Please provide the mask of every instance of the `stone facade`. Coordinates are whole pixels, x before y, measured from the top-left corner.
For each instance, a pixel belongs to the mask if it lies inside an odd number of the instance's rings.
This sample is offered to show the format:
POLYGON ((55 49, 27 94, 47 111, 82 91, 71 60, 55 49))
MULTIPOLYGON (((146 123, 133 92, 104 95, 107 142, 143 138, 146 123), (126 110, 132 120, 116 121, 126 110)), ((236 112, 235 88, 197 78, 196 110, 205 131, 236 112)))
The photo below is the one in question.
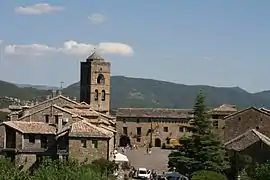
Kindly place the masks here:
MULTIPOLYGON (((182 137, 189 137, 192 133, 192 129, 193 109, 172 109, 158 108, 154 109, 148 108, 118 108, 116 115, 116 128, 118 133, 117 138, 117 145, 122 146, 128 143, 143 146, 152 142, 152 146, 157 146, 168 145, 170 139, 178 139, 182 137)), ((225 123, 224 118, 229 115, 237 111, 235 106, 225 104, 220 106, 209 111, 210 118, 213 124, 214 132, 216 134, 223 140, 225 123)))
POLYGON ((80 100, 81 102, 85 102, 91 105, 93 109, 99 112, 107 113, 108 115, 110 108, 110 63, 106 61, 95 52, 92 55, 87 58, 86 62, 81 62, 81 81, 80 100))
POLYGON ((109 143, 107 139, 102 139, 84 138, 70 138, 69 141, 69 151, 70 157, 74 158, 80 161, 81 162, 91 162, 96 159, 102 158, 107 159, 109 159, 109 153, 110 155, 108 143, 109 145, 109 143))
POLYGON ((60 95, 38 105, 14 112, 18 114, 18 118, 11 121, 3 122, 0 126, 0 133, 3 135, 0 139, 0 151, 7 156, 15 160, 17 165, 24 165, 27 167, 31 167, 35 162, 33 156, 38 157, 38 156, 63 157, 74 157, 81 161, 87 160, 91 161, 99 158, 112 159, 112 153, 114 149, 115 137, 116 131, 114 130, 115 126, 115 122, 114 118, 96 111, 89 105, 85 103, 78 103, 60 95), (97 141, 97 148, 92 148, 91 144, 93 140, 97 141), (81 147, 82 139, 87 139, 86 143, 86 147, 81 147), (62 138, 62 133, 64 133, 66 138, 62 138))
POLYGON ((226 117, 225 120, 224 138, 226 142, 242 134, 251 129, 255 129, 269 137, 270 137, 270 112, 260 109, 258 109, 254 107, 250 107, 250 108, 245 109, 226 117))

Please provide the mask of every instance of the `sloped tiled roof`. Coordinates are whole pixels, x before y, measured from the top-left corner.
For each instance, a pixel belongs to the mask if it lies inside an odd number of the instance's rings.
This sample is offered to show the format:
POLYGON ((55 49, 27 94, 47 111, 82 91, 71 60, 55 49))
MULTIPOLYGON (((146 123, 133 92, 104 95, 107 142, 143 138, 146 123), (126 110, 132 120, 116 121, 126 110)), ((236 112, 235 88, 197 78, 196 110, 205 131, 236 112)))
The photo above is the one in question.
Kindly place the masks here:
POLYGON ((68 129, 69 131, 69 136, 74 137, 88 137, 105 138, 109 138, 113 136, 114 134, 111 132, 105 129, 92 124, 88 122, 86 121, 88 120, 83 120, 76 122, 70 125, 68 129))
POLYGON ((104 61, 104 60, 96 51, 94 52, 86 59, 91 61, 94 60, 99 60, 104 61))
POLYGON ((222 105, 218 107, 213 109, 212 111, 216 111, 229 112, 236 112, 237 110, 235 105, 226 104, 222 104, 222 105))
POLYGON ((240 135, 224 144, 226 149, 237 151, 241 151, 245 149, 255 143, 259 141, 265 142, 264 143, 268 146, 270 146, 270 138, 265 135, 254 129, 251 129, 246 132, 240 135))
POLYGON ((50 124, 39 122, 34 122, 16 121, 7 121, 2 123, 14 129, 22 133, 28 134, 26 133, 39 134, 55 134, 56 132, 56 128, 53 126, 48 125, 50 124))
POLYGON ((134 117, 157 118, 188 118, 192 116, 193 109, 175 109, 157 108, 119 108, 117 111, 116 116, 119 117, 134 117))

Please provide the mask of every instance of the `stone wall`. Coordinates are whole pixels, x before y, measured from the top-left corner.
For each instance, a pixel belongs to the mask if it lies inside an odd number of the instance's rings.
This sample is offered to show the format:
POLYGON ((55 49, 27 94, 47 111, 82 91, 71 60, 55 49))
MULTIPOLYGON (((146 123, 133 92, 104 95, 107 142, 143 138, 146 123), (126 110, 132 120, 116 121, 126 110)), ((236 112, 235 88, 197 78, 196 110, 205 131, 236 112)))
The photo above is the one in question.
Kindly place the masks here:
POLYGON ((109 62, 105 62, 93 61, 91 64, 91 85, 90 89, 91 93, 91 105, 93 108, 94 109, 101 112, 109 112, 110 108, 110 64, 109 62), (104 76, 105 82, 104 84, 97 84, 97 81, 98 77, 100 74, 104 76), (102 97, 102 90, 106 91, 105 92, 105 100, 103 101, 101 97, 102 97), (98 100, 95 100, 95 90, 98 90, 98 100))
POLYGON ((28 108, 29 113, 31 114, 35 112, 45 108, 52 105, 56 105, 61 107, 69 105, 75 105, 75 103, 64 98, 60 96, 57 97, 43 102, 42 102, 39 104, 30 108, 29 110, 28 108))
POLYGON ((96 159, 104 158, 107 159, 108 153, 108 140, 106 139, 97 139, 98 141, 98 147, 96 148, 95 149, 92 145, 92 139, 90 138, 70 138, 69 141, 69 156, 78 160, 81 162, 82 162, 86 161, 91 162, 96 159), (83 147, 82 144, 81 140, 86 140, 86 147, 83 147))
POLYGON ((270 116, 265 113, 258 110, 254 108, 250 108, 246 110, 245 110, 233 115, 226 118, 225 117, 225 121, 224 138, 226 142, 242 134, 251 129, 256 129, 262 133, 270 137, 270 116))
POLYGON ((5 140, 6 134, 5 127, 6 126, 2 125, 0 127, 0 148, 4 148, 5 146, 5 140))
MULTIPOLYGON (((136 144, 140 146, 144 145, 145 144, 149 144, 150 140, 150 133, 149 132, 151 128, 151 123, 148 118, 119 118, 118 116, 116 123, 116 128, 118 133, 117 136, 117 145, 119 145, 120 137, 122 135, 124 135, 123 128, 123 127, 127 127, 128 134, 127 134, 131 141, 131 144, 136 144), (140 142, 137 141, 137 127, 141 127, 141 135, 140 142)), ((188 127, 186 126, 189 126, 187 118, 186 120, 174 119, 167 119, 163 118, 165 119, 152 119, 152 128, 154 131, 152 135, 153 136, 152 141, 153 139, 153 146, 155 146, 155 139, 160 139, 161 141, 161 146, 164 142, 166 145, 166 139, 169 138, 173 138, 178 139, 181 137, 186 136, 190 136, 192 133, 188 127)))
POLYGON ((67 125, 75 121, 76 121, 80 120, 76 117, 72 117, 72 114, 57 108, 52 106, 47 106, 49 107, 45 107, 42 111, 42 108, 40 111, 36 112, 33 113, 28 116, 23 117, 21 120, 22 121, 23 121, 42 122, 47 123, 46 120, 46 116, 48 116, 49 124, 53 124, 57 125, 56 122, 56 117, 57 115, 59 120, 60 118, 64 119, 68 119, 68 121, 67 125))

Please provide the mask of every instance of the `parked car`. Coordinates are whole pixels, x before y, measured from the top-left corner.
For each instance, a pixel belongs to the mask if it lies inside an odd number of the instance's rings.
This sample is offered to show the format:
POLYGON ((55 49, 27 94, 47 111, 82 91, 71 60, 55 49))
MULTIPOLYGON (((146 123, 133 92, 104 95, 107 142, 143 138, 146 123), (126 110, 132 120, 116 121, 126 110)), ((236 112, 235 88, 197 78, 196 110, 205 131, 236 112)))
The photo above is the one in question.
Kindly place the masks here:
POLYGON ((183 175, 178 172, 165 172, 164 175, 166 178, 166 180, 190 180, 185 176, 183 175))
POLYGON ((151 171, 145 168, 139 168, 137 172, 137 177, 141 179, 149 179, 151 175, 151 171))

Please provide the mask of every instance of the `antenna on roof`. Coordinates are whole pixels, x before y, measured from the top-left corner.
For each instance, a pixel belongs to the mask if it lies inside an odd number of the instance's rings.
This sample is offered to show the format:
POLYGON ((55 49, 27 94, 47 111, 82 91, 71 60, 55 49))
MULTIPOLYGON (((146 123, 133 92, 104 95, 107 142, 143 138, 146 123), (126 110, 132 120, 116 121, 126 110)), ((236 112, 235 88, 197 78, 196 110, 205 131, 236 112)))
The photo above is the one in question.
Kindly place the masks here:
POLYGON ((60 83, 60 88, 62 91, 64 83, 62 80, 60 83))

